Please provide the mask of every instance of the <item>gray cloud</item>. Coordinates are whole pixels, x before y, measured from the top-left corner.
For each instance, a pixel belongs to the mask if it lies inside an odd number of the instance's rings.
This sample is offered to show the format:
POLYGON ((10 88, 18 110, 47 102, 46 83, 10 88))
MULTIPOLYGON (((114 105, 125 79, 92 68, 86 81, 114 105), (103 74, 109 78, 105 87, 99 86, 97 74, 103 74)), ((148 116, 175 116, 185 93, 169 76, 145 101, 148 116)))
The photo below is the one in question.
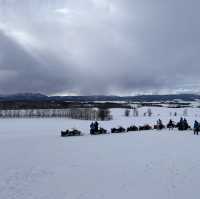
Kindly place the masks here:
POLYGON ((40 1, 20 0, 16 1, 0 0, 0 89, 0 93, 23 92, 43 92, 48 94, 61 93, 96 94, 131 94, 137 92, 174 92, 183 91, 198 92, 200 65, 200 40, 199 35, 200 31, 199 12, 200 2, 194 0, 190 1, 182 0, 170 1, 126 0, 87 0, 83 1, 61 0, 54 1, 46 0, 40 1))

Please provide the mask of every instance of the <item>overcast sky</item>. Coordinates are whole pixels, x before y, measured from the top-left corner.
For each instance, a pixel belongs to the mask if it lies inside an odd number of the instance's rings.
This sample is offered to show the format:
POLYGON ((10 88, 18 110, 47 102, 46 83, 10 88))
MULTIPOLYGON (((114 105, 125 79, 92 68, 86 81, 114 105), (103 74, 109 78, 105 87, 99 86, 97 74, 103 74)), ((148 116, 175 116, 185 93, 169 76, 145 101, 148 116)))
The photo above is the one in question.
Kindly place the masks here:
POLYGON ((200 0, 80 0, 0 0, 0 94, 23 92, 39 92, 51 95, 56 94, 114 94, 129 95, 137 93, 163 93, 186 92, 200 92, 200 11, 200 0))

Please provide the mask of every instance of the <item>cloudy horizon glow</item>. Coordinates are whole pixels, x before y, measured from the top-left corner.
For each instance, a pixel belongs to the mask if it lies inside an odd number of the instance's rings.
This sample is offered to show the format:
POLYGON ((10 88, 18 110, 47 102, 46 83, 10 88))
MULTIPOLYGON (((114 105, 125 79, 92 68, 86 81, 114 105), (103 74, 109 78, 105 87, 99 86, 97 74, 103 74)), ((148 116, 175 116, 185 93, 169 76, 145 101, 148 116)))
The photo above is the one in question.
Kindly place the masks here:
POLYGON ((200 29, 199 12, 200 2, 196 0, 189 1, 183 0, 156 1, 140 0, 76 0, 0 0, 0 94, 23 92, 41 92, 49 95, 56 94, 79 94, 83 95, 106 94, 115 94, 124 95, 146 93, 178 93, 183 92, 198 93, 200 81, 199 75, 200 53, 200 29))

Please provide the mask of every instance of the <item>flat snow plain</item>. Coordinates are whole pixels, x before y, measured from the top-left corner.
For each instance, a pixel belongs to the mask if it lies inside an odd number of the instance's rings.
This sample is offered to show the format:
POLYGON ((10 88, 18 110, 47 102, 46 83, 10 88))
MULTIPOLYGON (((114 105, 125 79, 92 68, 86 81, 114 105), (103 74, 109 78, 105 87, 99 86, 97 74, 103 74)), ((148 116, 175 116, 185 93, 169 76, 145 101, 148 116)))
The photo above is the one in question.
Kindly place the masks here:
MULTIPOLYGON (((192 131, 181 132, 164 130, 160 131, 135 132, 124 134, 92 136, 88 135, 90 121, 84 121, 64 119, 1 119, 0 125, 0 199, 123 199, 131 199, 135 198, 140 199, 189 199, 199 199, 200 192, 199 188, 200 182, 200 137, 192 135, 192 131), (60 138, 60 129, 75 127, 83 131, 85 135, 80 137, 60 138)), ((153 117, 143 117, 143 113, 148 108, 143 108, 139 111, 141 116, 136 118, 132 117, 126 118, 123 116, 124 110, 119 109, 113 110, 114 120, 106 122, 100 122, 101 126, 108 129, 122 125, 126 127, 134 124, 138 125, 147 123, 154 124, 159 117, 166 123, 169 119, 170 112, 177 111, 178 115, 174 120, 178 121, 182 115, 184 109, 153 108, 153 117)), ((195 119, 200 120, 200 109, 188 109, 188 120, 191 126, 195 119)))

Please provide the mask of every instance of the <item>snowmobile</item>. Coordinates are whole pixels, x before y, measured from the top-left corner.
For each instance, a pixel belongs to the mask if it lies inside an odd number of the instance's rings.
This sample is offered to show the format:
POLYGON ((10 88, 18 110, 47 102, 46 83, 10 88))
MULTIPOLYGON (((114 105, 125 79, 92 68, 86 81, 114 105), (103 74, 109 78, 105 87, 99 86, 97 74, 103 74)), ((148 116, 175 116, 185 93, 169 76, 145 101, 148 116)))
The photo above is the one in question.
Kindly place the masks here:
POLYGON ((74 136, 81 136, 82 135, 81 131, 80 131, 76 129, 72 129, 72 130, 61 131, 61 137, 65 137, 74 136))
POLYGON ((134 126, 131 126, 127 128, 127 132, 132 131, 138 131, 139 130, 138 127, 134 126))
POLYGON ((182 124, 179 122, 176 124, 176 129, 177 127, 179 131, 181 131, 192 130, 191 125, 190 127, 187 123, 186 125, 182 124))
POLYGON ((161 130, 165 128, 165 125, 161 124, 162 125, 154 125, 154 129, 159 130, 161 130))
POLYGON ((99 128, 98 131, 92 131, 91 129, 90 134, 93 135, 98 135, 103 134, 107 134, 107 130, 103 128, 99 128))
POLYGON ((174 121, 169 122, 167 125, 167 127, 170 131, 170 129, 174 130, 172 129, 177 128, 177 126, 174 121))
POLYGON ((139 127, 139 131, 146 130, 152 130, 152 127, 150 125, 146 124, 147 125, 141 126, 139 127))
POLYGON ((120 126, 119 128, 113 128, 111 129, 111 133, 122 133, 126 132, 126 129, 120 126))

